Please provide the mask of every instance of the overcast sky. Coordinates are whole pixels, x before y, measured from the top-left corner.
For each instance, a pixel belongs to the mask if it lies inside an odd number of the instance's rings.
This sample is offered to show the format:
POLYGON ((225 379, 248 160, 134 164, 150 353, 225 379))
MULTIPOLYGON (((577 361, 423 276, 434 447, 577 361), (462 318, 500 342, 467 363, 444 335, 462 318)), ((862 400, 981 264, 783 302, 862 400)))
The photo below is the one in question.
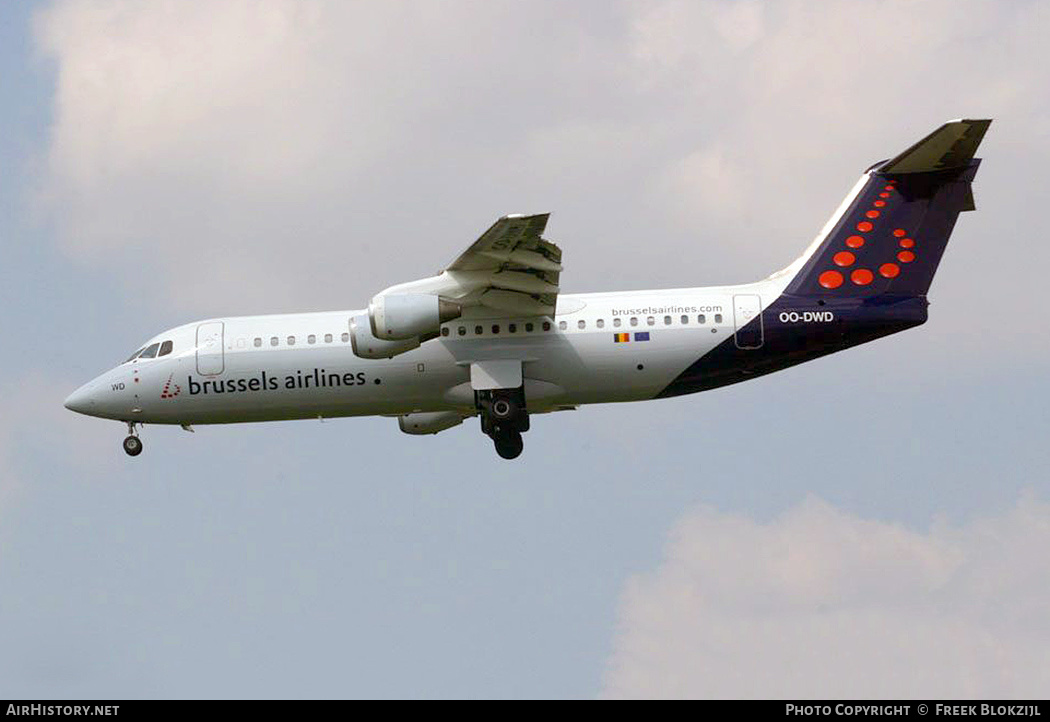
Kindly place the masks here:
POLYGON ((1050 685, 1050 414, 1050 338, 1042 295, 1050 259, 1042 208, 1050 194, 1050 4, 1035 2, 776 2, 163 2, 98 0, 0 5, 0 298, 5 342, 0 367, 0 697, 147 697, 1044 696, 1050 685), (948 118, 993 117, 974 190, 979 211, 962 215, 931 290, 931 319, 924 327, 742 385, 657 403, 599 406, 535 419, 519 461, 500 461, 474 423, 427 438, 404 437, 389 418, 144 430, 145 454, 132 460, 121 452, 122 426, 66 412, 61 399, 165 328, 206 316, 361 307, 376 290, 437 271, 502 213, 553 212, 547 235, 564 249, 566 293, 755 281, 795 259, 869 164, 897 153, 948 118))

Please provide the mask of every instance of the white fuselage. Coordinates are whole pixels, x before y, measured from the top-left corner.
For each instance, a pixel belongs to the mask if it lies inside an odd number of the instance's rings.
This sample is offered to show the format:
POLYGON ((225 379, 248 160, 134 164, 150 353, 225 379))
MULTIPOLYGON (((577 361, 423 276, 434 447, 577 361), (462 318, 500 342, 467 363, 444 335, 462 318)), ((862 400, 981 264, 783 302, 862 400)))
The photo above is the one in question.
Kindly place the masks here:
POLYGON ((211 319, 181 326, 159 335, 148 343, 173 341, 170 355, 124 363, 79 389, 67 403, 96 416, 143 423, 198 424, 367 415, 397 416, 420 412, 459 411, 467 417, 475 412, 470 366, 480 361, 520 360, 530 412, 539 413, 593 403, 652 399, 691 363, 729 337, 781 293, 784 281, 773 279, 743 286, 561 295, 556 316, 513 319, 470 314, 442 325, 441 335, 404 354, 379 360, 356 357, 350 341, 349 322, 360 310, 211 319))

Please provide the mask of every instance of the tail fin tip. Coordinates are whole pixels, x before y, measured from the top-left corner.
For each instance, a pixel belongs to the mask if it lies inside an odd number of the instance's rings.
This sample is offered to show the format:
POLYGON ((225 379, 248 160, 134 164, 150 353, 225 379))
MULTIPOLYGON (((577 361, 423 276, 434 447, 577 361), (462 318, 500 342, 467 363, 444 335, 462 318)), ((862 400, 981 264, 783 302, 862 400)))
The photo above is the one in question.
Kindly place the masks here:
POLYGON ((961 169, 967 167, 973 159, 978 147, 993 119, 955 119, 947 122, 919 141, 895 157, 879 166, 877 172, 887 175, 923 173, 961 169))
POLYGON ((975 209, 971 184, 981 162, 974 155, 992 120, 988 119, 959 119, 944 124, 900 154, 869 169, 806 253, 786 270, 796 271, 784 292, 791 295, 831 297, 844 296, 867 298, 925 296, 959 214, 975 209))

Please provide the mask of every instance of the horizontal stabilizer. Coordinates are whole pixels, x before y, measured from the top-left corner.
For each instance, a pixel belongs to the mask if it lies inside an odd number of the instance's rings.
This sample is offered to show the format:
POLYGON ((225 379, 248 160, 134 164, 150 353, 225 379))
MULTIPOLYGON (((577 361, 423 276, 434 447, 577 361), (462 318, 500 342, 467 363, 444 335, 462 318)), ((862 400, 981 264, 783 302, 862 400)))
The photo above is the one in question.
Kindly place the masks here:
POLYGON ((959 169, 967 167, 972 159, 990 124, 992 119, 961 119, 948 122, 897 156, 878 168, 878 172, 886 175, 921 173, 959 169))

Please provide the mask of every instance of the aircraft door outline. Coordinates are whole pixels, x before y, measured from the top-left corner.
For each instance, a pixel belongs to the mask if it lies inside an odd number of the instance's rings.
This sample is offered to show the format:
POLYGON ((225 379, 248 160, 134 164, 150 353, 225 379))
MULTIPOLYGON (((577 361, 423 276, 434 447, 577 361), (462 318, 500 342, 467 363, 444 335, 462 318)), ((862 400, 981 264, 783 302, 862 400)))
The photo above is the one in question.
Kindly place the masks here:
POLYGON ((733 296, 734 308, 734 319, 735 331, 734 338, 737 348, 748 350, 760 349, 764 342, 764 332, 760 296, 756 294, 739 294, 733 296), (757 324, 748 325, 757 318, 757 324))
POLYGON ((203 376, 215 376, 224 372, 224 322, 210 322, 198 325, 196 337, 196 363, 198 373, 203 376))

